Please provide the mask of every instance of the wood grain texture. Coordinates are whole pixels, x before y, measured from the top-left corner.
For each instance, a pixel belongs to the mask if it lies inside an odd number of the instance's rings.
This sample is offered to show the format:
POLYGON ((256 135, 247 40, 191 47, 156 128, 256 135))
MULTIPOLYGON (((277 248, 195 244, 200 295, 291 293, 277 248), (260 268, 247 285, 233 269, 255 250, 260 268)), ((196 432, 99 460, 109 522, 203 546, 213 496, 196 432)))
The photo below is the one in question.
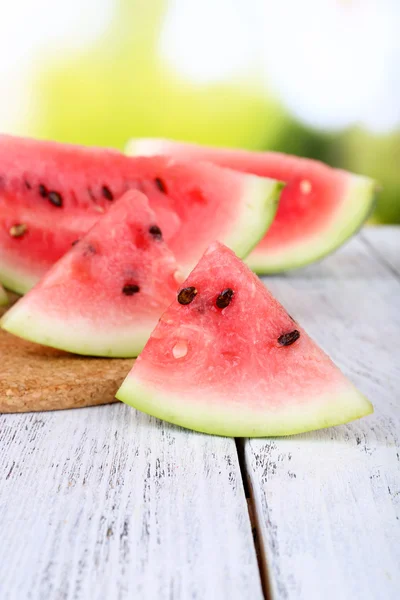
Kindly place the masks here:
POLYGON ((373 232, 367 234, 368 244, 361 238, 355 239, 338 253, 319 264, 289 275, 266 280, 267 285, 343 370, 375 405, 375 414, 348 425, 287 438, 264 440, 246 440, 245 457, 261 541, 268 568, 271 597, 275 599, 339 600, 398 600, 400 592, 400 281, 394 273, 398 259, 391 249, 393 244, 398 244, 398 229, 394 229, 373 253, 369 246, 378 242, 373 232))
POLYGON ((369 248, 375 255, 379 259, 395 273, 393 274, 400 276, 400 226, 386 226, 382 227, 372 227, 366 228, 362 231, 361 236, 363 240, 369 247, 369 248))
POLYGON ((262 596, 258 569, 234 440, 197 434, 161 422, 121 404, 67 411, 0 416, 0 520, 2 527, 2 542, 0 546, 0 597, 4 600, 91 599, 185 600, 196 599, 260 600, 262 596))
MULTIPOLYGON (((0 329, 0 413, 29 412, 45 410, 55 410, 97 405, 115 402, 115 394, 132 365, 133 359, 109 359, 80 357, 61 351, 31 343, 16 337, 0 329)), ((8 307, 0 307, 0 316, 20 297, 8 291, 9 303, 8 307)))

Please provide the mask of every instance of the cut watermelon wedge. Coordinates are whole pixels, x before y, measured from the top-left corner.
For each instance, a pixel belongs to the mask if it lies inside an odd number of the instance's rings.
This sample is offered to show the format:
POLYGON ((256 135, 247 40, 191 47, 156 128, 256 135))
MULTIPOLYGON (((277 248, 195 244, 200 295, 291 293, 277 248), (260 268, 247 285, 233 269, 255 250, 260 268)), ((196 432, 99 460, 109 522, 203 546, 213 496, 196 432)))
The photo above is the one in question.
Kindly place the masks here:
POLYGON ((5 306, 8 302, 8 297, 4 289, 0 283, 0 306, 5 306))
POLYGON ((10 289, 22 293, 30 289, 44 274, 70 247, 72 242, 86 233, 101 215, 129 189, 138 189, 147 195, 166 239, 186 274, 192 268, 211 241, 218 238, 244 257, 262 237, 274 217, 282 184, 272 180, 239 173, 208 164, 182 164, 169 158, 132 158, 113 150, 90 148, 4 136, 0 136, 0 280, 10 289))
POLYGON ((223 245, 215 243, 207 251, 182 286, 177 298, 162 316, 151 337, 117 394, 117 398, 149 414, 198 431, 227 436, 277 436, 298 433, 344 423, 371 413, 372 405, 344 376, 328 357, 291 318, 284 309, 242 261, 223 245))
POLYGON ((0 321, 5 330, 31 341, 76 353, 97 356, 127 357, 138 356, 160 316, 176 295, 177 286, 182 279, 175 258, 162 239, 162 232, 144 194, 131 190, 123 196, 65 256, 61 258, 34 288, 14 305, 0 321))
POLYGON ((167 155, 186 160, 207 160, 219 165, 240 171, 279 179, 288 183, 283 191, 275 220, 264 238, 248 257, 247 262, 252 269, 261 274, 273 273, 303 266, 321 258, 336 249, 361 227, 373 208, 377 190, 377 185, 373 180, 330 167, 318 161, 272 152, 255 152, 240 150, 214 148, 165 140, 149 139, 141 139, 130 142, 127 152, 137 155, 167 155))

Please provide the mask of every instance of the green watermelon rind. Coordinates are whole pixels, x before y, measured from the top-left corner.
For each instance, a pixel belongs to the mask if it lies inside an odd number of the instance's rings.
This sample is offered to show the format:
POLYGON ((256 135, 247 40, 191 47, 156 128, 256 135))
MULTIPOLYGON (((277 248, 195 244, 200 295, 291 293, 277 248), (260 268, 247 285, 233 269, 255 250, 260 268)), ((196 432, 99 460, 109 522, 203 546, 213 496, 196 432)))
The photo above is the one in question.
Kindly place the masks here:
POLYGON ((379 187, 375 180, 365 177, 352 174, 346 194, 339 208, 332 216, 332 221, 312 238, 305 238, 302 245, 297 238, 294 247, 286 246, 284 251, 262 251, 257 248, 245 260, 246 264, 255 272, 260 275, 274 274, 306 266, 323 258, 338 249, 359 230, 372 212, 375 206, 379 187))
POLYGON ((297 412, 292 403, 285 412, 281 410, 276 415, 251 411, 246 405, 239 406, 233 411, 223 410, 223 398, 212 398, 212 392, 204 391, 204 402, 200 403, 192 398, 188 390, 186 400, 184 386, 180 396, 166 392, 168 381, 162 389, 152 388, 131 374, 125 380, 116 395, 117 399, 143 412, 177 425, 203 433, 231 437, 274 437, 297 434, 343 424, 373 413, 373 405, 354 386, 350 385, 336 393, 332 391, 323 398, 319 395, 313 403, 311 398, 307 405, 300 404, 297 412), (212 407, 218 406, 219 410, 212 407))
POLYGON ((4 306, 8 304, 8 297, 6 292, 0 283, 0 306, 4 306))
POLYGON ((33 313, 22 303, 17 302, 10 310, 6 312, 0 320, 0 327, 6 331, 24 339, 39 344, 59 349, 80 355, 121 358, 138 356, 143 349, 156 323, 149 323, 135 328, 135 335, 132 339, 132 329, 126 328, 121 331, 102 330, 98 327, 88 327, 87 321, 77 321, 66 323, 59 319, 52 319, 46 313, 39 319, 37 312, 33 313), (116 338, 119 344, 113 343, 116 338))
POLYGON ((245 174, 245 182, 241 193, 242 201, 241 212, 236 217, 235 221, 236 225, 233 232, 227 233, 218 240, 234 251, 237 256, 242 259, 246 258, 264 236, 272 223, 278 207, 281 192, 285 185, 285 183, 272 179, 245 174))
POLYGON ((18 294, 23 295, 29 291, 37 282, 38 278, 33 276, 29 276, 25 273, 18 275, 18 268, 8 267, 3 261, 0 266, 0 283, 4 285, 8 289, 13 291, 18 294))

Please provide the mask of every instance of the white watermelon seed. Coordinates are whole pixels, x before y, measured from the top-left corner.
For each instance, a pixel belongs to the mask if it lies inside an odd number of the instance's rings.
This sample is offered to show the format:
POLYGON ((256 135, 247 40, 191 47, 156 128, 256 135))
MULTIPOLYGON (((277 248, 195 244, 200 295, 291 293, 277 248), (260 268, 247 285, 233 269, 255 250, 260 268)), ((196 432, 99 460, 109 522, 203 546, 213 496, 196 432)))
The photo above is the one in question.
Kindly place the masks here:
POLYGON ((303 194, 308 195, 312 190, 312 185, 310 181, 306 180, 302 180, 300 183, 300 189, 303 194))
POLYGON ((28 228, 26 224, 15 224, 10 228, 9 233, 12 237, 18 238, 23 236, 26 232, 28 228))
POLYGON ((185 357, 188 351, 188 346, 186 341, 184 340, 179 340, 174 346, 172 349, 172 353, 175 359, 176 358, 177 359, 185 357))

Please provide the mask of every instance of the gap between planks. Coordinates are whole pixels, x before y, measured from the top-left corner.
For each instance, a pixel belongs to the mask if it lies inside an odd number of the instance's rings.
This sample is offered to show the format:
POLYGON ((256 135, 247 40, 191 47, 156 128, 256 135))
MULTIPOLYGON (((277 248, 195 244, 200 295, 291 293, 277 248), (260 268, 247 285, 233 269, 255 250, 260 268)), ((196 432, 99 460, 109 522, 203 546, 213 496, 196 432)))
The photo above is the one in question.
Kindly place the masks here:
MULTIPOLYGON (((263 518, 262 514, 257 512, 256 502, 254 495, 253 484, 251 480, 251 466, 246 464, 245 448, 247 439, 243 438, 236 438, 235 441, 238 458, 248 509, 255 550, 259 569, 262 588, 265 600, 273 600, 275 596, 273 589, 273 573, 267 557, 267 549, 263 543, 261 518, 263 518)), ((378 236, 378 233, 385 235, 385 229, 370 227, 368 237, 361 232, 357 235, 365 247, 368 253, 372 255, 374 259, 400 283, 400 273, 390 260, 386 259, 385 255, 377 250, 374 244, 374 236, 378 236)), ((396 227, 394 233, 392 228, 392 235, 396 234, 400 237, 400 227, 396 227)))
POLYGON ((250 481, 247 494, 251 496, 260 547, 258 557, 265 593, 274 599, 293 598, 313 599, 340 597, 344 599, 355 597, 352 593, 365 593, 364 598, 379 598, 381 592, 392 599, 397 578, 395 566, 398 555, 395 545, 391 547, 399 522, 393 521, 399 496, 396 484, 396 475, 400 459, 395 460, 396 428, 398 408, 394 394, 400 373, 396 359, 400 352, 396 330, 400 323, 396 309, 400 301, 397 247, 400 229, 392 228, 388 232, 367 230, 368 242, 360 235, 331 257, 300 272, 264 280, 271 289, 328 351, 355 383, 367 391, 376 406, 375 417, 348 425, 303 435, 265 440, 244 440, 245 457, 241 456, 242 472, 250 481), (369 524, 374 541, 368 555, 363 519, 369 524), (324 461, 331 460, 333 482, 327 476, 324 461), (340 461, 346 458, 350 460, 348 471, 340 461), (376 510, 369 513, 374 502, 376 510), (342 530, 351 523, 352 529, 342 530), (321 530, 315 527, 320 522, 321 530))
POLYGON ((252 484, 246 465, 245 450, 245 438, 235 438, 236 449, 244 491, 246 498, 250 524, 253 538, 253 542, 257 560, 264 600, 273 600, 272 589, 266 554, 260 535, 261 527, 259 519, 260 515, 257 513, 252 484))

